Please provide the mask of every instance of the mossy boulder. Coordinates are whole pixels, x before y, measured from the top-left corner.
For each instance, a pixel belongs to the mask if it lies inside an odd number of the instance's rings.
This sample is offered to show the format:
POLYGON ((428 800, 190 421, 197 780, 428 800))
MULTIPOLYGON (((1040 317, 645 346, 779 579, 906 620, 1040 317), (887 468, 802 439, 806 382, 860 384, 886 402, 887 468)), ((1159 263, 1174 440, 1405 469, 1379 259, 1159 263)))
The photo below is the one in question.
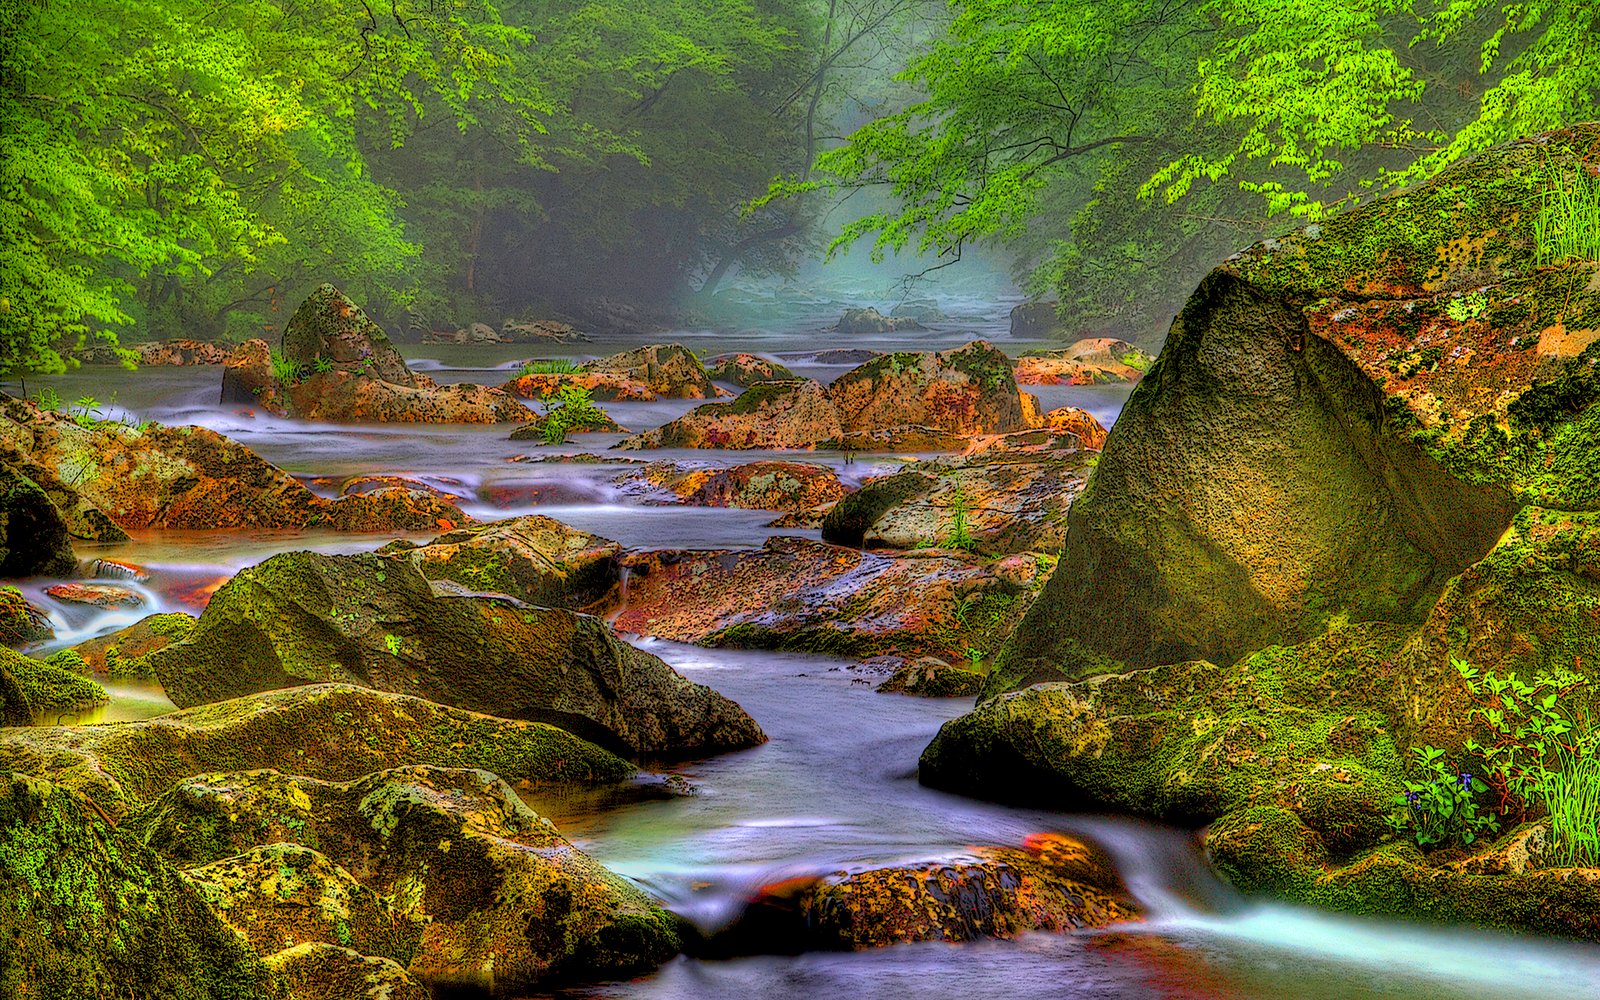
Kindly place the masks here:
POLYGON ((291 551, 244 570, 217 591, 191 635, 151 655, 156 674, 173 702, 184 707, 291 685, 324 682, 354 683, 509 718, 549 722, 618 749, 637 754, 696 754, 753 746, 766 738, 739 706, 708 688, 685 679, 657 657, 617 640, 602 619, 557 608, 536 607, 506 596, 475 594, 446 581, 438 592, 410 560, 373 554, 333 555, 291 551))
POLYGON ((15 724, 24 724, 39 719, 54 721, 107 703, 109 699, 105 691, 95 682, 57 665, 28 657, 7 648, 0 647, 0 668, 14 682, 6 687, 10 694, 0 694, 5 701, 4 715, 15 724), (20 694, 21 705, 13 704, 20 694))
POLYGON ((1600 941, 1600 869, 1544 868, 1515 871, 1486 869, 1480 859, 1504 854, 1506 842, 1520 838, 1517 830, 1498 842, 1450 863, 1433 863, 1407 842, 1385 844, 1340 861, 1328 857, 1319 838, 1290 811, 1260 805, 1231 814, 1206 831, 1206 848, 1214 866, 1239 888, 1356 914, 1410 917, 1448 923, 1465 923, 1600 941))
POLYGON ((5 941, 5 957, 0 962, 0 994, 20 1000, 95 1000, 109 996, 136 996, 160 1000, 287 1000, 288 994, 249 945, 211 911, 197 891, 167 862, 108 821, 100 811, 70 790, 32 776, 0 771, 0 939, 5 941))
POLYGON ((289 990, 295 1000, 433 1000, 433 992, 410 976, 399 963, 381 957, 363 955, 351 949, 325 943, 307 943, 268 956, 265 961, 289 990))
MULTIPOLYGON (((679 923, 638 890, 577 850, 546 821, 530 810, 501 779, 486 771, 416 767, 379 772, 342 784, 264 771, 202 776, 182 784, 127 822, 153 848, 188 862, 219 859, 191 874, 209 879, 225 855, 261 847, 289 834, 338 864, 358 883, 424 924, 406 963, 410 975, 436 988, 481 990, 495 996, 522 996, 543 980, 559 977, 613 978, 655 967, 679 951, 679 923)), ((290 934, 321 933, 320 918, 310 913, 290 934)), ((408 933, 387 943, 389 957, 397 957, 413 945, 408 933)), ((297 892, 297 876, 266 872, 297 892)), ((330 888, 325 877, 311 878, 313 893, 330 888)), ((381 937, 383 913, 372 910, 381 937)), ((340 878, 337 893, 349 891, 340 878)))
POLYGON ((842 433, 839 413, 825 387, 810 378, 753 383, 731 402, 706 404, 661 426, 625 439, 614 447, 627 451, 663 448, 712 448, 754 450, 811 450, 836 443, 842 433))
POLYGON ((654 501, 669 500, 689 505, 798 512, 836 501, 847 494, 848 488, 830 466, 788 461, 757 461, 726 467, 670 462, 658 462, 618 477, 619 484, 638 483, 650 490, 645 499, 654 501))
POLYGON ((893 674, 875 689, 881 693, 900 693, 926 697, 972 697, 980 693, 985 686, 986 673, 963 666, 957 666, 933 657, 922 657, 898 667, 893 674))
MULTIPOLYGON (((387 958, 404 966, 412 960, 424 931, 425 916, 415 912, 403 912, 323 854, 295 843, 281 841, 244 846, 229 856, 184 869, 183 875, 223 920, 244 935, 258 953, 267 957, 289 948, 317 942, 350 948, 361 954, 387 958)), ((145 812, 130 818, 127 829, 136 836, 143 836, 145 812)), ((196 782, 182 783, 174 794, 194 796, 196 782)), ((246 826, 252 818, 235 810, 229 822, 246 826)), ((150 809, 160 810, 160 801, 150 809)))
POLYGON ((348 297, 331 284, 325 283, 316 288, 295 311, 283 331, 280 348, 286 360, 301 366, 309 375, 320 361, 337 369, 359 371, 363 376, 401 386, 414 387, 417 383, 402 357, 381 327, 374 322, 348 297))
POLYGON ((18 588, 12 586, 0 586, 0 645, 14 647, 53 637, 54 633, 47 614, 27 600, 18 588))
POLYGON ((711 375, 693 352, 679 343, 662 345, 649 345, 586 363, 581 366, 581 372, 624 377, 647 386, 657 398, 710 399, 725 394, 713 384, 711 375))
POLYGON ((545 724, 497 718, 362 687, 327 684, 260 693, 137 722, 90 726, 13 729, 0 733, 0 766, 38 774, 87 796, 109 815, 116 817, 159 796, 182 779, 209 772, 283 766, 313 778, 342 782, 379 770, 410 764, 487 769, 519 784, 609 784, 631 776, 633 767, 618 757, 563 730, 545 724))
POLYGON ((1209 274, 1179 313, 1158 362, 1134 392, 1109 438, 1091 486, 1072 507, 1061 566, 1012 645, 1014 681, 1083 676, 1110 661, 1136 668, 1197 657, 1226 663, 1269 644, 1302 642, 1337 616, 1421 624, 1450 580, 1488 553, 1524 505, 1583 512, 1600 508, 1600 288, 1592 261, 1543 262, 1533 229, 1549 177, 1595 171, 1600 124, 1589 123, 1492 148, 1413 190, 1382 199, 1238 254, 1209 274))
POLYGON ((538 606, 586 611, 602 611, 613 602, 621 585, 618 562, 622 549, 620 544, 541 515, 530 515, 455 529, 422 544, 398 540, 380 549, 378 553, 411 562, 428 580, 451 580, 471 590, 500 592, 538 606))
POLYGON ((68 527, 59 510, 39 485, 4 462, 0 462, 0 578, 18 578, 36 576, 67 576, 76 572, 77 564, 68 527))
POLYGON ((161 613, 152 615, 115 632, 80 643, 52 656, 51 661, 89 676, 114 680, 134 679, 153 680, 155 676, 150 660, 150 654, 186 637, 193 631, 196 621, 193 616, 182 613, 161 613))

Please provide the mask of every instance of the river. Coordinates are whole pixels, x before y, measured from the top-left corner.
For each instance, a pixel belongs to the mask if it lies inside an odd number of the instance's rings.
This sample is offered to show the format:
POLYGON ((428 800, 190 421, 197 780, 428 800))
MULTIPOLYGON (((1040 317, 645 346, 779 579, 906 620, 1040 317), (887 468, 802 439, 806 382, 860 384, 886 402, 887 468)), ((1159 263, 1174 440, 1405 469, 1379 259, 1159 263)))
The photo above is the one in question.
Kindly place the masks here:
MULTIPOLYGON (((1032 832, 1071 831, 1105 848, 1149 916, 1145 922, 1102 931, 953 945, 908 945, 866 952, 710 960, 680 958, 649 978, 570 990, 560 996, 667 998, 1106 998, 1477 998, 1600 997, 1600 948, 1465 929, 1352 918, 1239 898, 1207 870, 1190 833, 1115 818, 1015 809, 935 792, 916 783, 917 756, 943 722, 970 708, 970 702, 883 695, 847 661, 791 654, 705 649, 652 640, 635 640, 688 675, 739 702, 771 736, 763 747, 676 766, 697 791, 692 796, 618 804, 579 796, 534 801, 577 845, 707 930, 728 923, 754 888, 793 876, 961 856, 977 845, 1017 845, 1032 832)), ((385 474, 418 478, 460 497, 463 508, 481 519, 542 512, 634 547, 736 547, 760 545, 772 513, 653 505, 612 481, 636 452, 586 464, 515 461, 542 450, 532 442, 508 442, 505 428, 315 426, 219 406, 217 368, 154 368, 136 373, 100 368, 29 382, 30 391, 48 384, 69 402, 87 393, 135 419, 200 424, 231 435, 328 496, 348 475, 385 474)), ((141 533, 130 542, 89 553, 137 562, 150 570, 142 609, 108 612, 55 602, 41 593, 48 580, 28 581, 22 589, 53 616, 60 638, 45 651, 123 626, 156 609, 198 611, 210 589, 238 569, 284 550, 360 551, 392 537, 300 532, 141 533)), ((754 331, 732 340, 691 331, 670 336, 700 348, 788 353, 837 346, 943 348, 982 334, 1017 352, 993 308, 973 320, 846 345, 820 344, 816 333, 754 331)), ((503 382, 529 347, 407 347, 414 365, 442 381, 503 382)), ((157 689, 121 684, 99 721, 147 717, 171 708, 157 689)), ((1048 407, 1074 402, 1112 423, 1126 390, 1052 388, 1040 393, 1048 407)), ((616 420, 634 431, 663 423, 694 402, 610 405, 616 420)), ((894 468, 895 458, 817 454, 850 481, 894 468)), ((647 454, 733 464, 762 455, 696 452, 647 454)), ((790 361, 797 373, 827 379, 849 368, 790 361)), ((543 352, 593 355, 627 345, 591 344, 543 352)), ((589 435, 578 448, 602 453, 617 436, 589 435)))

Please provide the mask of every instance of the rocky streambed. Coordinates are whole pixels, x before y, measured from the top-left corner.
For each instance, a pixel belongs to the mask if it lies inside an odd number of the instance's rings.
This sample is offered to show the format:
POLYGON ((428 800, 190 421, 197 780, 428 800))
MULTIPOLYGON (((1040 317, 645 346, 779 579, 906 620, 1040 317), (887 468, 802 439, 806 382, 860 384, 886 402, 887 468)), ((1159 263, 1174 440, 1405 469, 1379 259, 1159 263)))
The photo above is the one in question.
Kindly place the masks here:
MULTIPOLYGON (((924 350, 825 358, 813 333, 739 343, 721 360, 666 343, 525 373, 508 348, 428 347, 409 361, 331 287, 307 300, 277 348, 147 353, 199 365, 84 370, 43 383, 65 400, 117 392, 119 404, 52 411, 12 396, 0 413, 6 536, 0 662, 0 828, 6 990, 18 996, 76 996, 96 981, 152 996, 769 996, 1444 997, 1586 995, 1600 979, 1594 871, 1553 862, 1541 815, 1469 849, 1425 852, 1385 827, 1412 743, 1467 740, 1451 657, 1497 670, 1581 667, 1599 654, 1593 521, 1594 295, 1576 267, 1531 264, 1514 215, 1469 218, 1422 194, 1253 251, 1208 277, 1157 363, 1115 341, 1088 341, 1020 364, 1001 324, 918 332, 924 350), (554 448, 514 429, 536 416, 524 402, 574 384, 591 392, 614 423, 554 448), (1415 240, 1357 258, 1367 226, 1393 231, 1417 211, 1415 240), (1475 315, 1451 307, 1488 255, 1497 270, 1475 315), (1549 288, 1571 288, 1552 339, 1549 288)), ((1497 191, 1524 156, 1588 154, 1568 136, 1491 152, 1446 182, 1497 191)))

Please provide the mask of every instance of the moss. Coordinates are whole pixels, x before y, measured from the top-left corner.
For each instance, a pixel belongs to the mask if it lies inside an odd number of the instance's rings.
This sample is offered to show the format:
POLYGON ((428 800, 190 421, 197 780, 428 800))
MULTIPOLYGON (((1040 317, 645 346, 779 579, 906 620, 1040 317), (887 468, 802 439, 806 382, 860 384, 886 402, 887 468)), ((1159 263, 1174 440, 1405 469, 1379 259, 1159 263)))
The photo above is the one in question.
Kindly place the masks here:
POLYGON ((35 715, 46 717, 53 722, 58 715, 67 715, 107 703, 110 699, 99 685, 57 664, 39 661, 0 646, 0 667, 4 667, 16 681, 35 715))
POLYGON ((0 773, 0 887, 5 888, 0 913, 0 938, 6 942, 6 961, 0 963, 0 994, 22 1000, 94 1000, 108 996, 137 996, 160 1000, 256 1000, 286 996, 281 986, 246 943, 223 924, 171 866, 116 828, 69 790, 20 774, 0 773))
POLYGON ((725 412, 732 415, 742 415, 756 413, 764 409, 768 404, 781 399, 806 383, 806 379, 776 379, 754 383, 728 403, 718 405, 726 408, 725 412))
POLYGON ((218 703, 141 722, 67 730, 12 730, 0 736, 0 766, 29 770, 86 793, 113 816, 152 799, 183 778, 212 771, 291 766, 298 773, 333 780, 344 780, 405 763, 484 768, 514 781, 542 784, 613 782, 633 774, 632 766, 609 752, 553 726, 494 718, 413 698, 342 685, 320 685, 269 692, 218 703))

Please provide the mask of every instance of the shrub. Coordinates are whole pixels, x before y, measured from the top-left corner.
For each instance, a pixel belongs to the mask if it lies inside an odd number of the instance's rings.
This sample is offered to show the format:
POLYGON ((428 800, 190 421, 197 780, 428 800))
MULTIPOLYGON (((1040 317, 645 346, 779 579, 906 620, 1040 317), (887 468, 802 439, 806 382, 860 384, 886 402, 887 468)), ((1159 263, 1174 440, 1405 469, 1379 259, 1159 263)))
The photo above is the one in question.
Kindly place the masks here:
POLYGON ((554 403, 548 403, 541 432, 545 443, 555 445, 563 443, 569 431, 575 428, 605 423, 606 417, 605 412, 594 404, 591 391, 581 386, 566 385, 557 389, 554 403))
POLYGON ((570 374, 579 371, 579 366, 569 359, 543 359, 524 362, 518 372, 518 377, 534 374, 570 374))
POLYGON ((272 374, 275 380, 284 385, 290 385, 299 381, 303 373, 303 368, 302 364, 289 358, 280 350, 272 350, 269 355, 272 374))
POLYGON ((949 547, 970 551, 976 546, 977 540, 971 533, 968 515, 971 509, 964 488, 958 487, 951 495, 949 500, 950 528, 945 544, 949 547))

